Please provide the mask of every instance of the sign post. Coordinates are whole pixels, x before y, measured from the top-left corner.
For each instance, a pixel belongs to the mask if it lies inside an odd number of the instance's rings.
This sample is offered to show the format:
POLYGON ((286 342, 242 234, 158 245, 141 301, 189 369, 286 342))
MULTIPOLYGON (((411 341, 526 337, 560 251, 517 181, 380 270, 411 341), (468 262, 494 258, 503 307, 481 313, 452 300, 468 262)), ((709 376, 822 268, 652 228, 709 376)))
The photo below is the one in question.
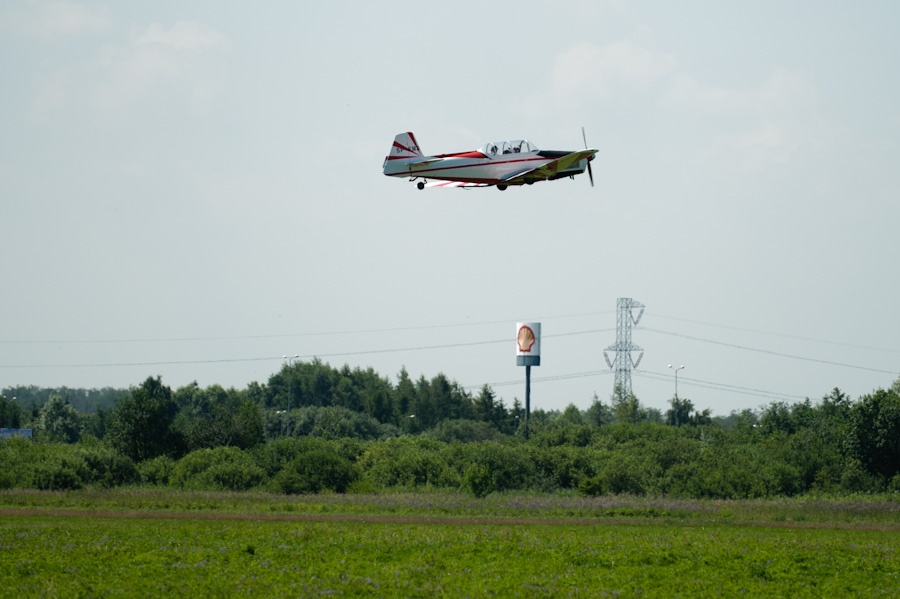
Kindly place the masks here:
POLYGON ((525 436, 528 437, 530 414, 531 367, 540 365, 541 333, 541 323, 516 323, 516 339, 517 347, 516 362, 518 366, 526 366, 525 420, 525 436))

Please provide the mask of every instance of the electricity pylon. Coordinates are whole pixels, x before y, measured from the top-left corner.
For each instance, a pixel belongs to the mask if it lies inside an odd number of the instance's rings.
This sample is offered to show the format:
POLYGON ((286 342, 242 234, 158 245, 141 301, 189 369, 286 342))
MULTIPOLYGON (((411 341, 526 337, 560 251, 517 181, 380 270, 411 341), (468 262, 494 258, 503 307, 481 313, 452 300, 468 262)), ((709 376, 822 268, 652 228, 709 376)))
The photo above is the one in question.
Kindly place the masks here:
POLYGON ((645 307, 644 305, 630 298, 617 298, 617 316, 616 343, 604 349, 604 357, 610 369, 615 369, 615 389, 626 397, 632 394, 631 375, 632 368, 637 369, 643 356, 643 349, 632 342, 632 326, 636 326, 642 317, 645 307), (607 352, 615 351, 615 358, 611 361, 607 352), (632 352, 641 352, 635 362, 632 352), (641 309, 635 318, 634 309, 641 309))

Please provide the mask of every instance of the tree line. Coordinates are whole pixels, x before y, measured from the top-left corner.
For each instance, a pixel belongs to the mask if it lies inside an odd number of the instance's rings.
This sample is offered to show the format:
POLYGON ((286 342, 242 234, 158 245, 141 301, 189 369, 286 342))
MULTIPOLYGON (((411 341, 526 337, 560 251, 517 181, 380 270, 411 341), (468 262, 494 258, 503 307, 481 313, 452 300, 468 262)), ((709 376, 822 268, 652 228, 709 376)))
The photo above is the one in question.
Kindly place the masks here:
POLYGON ((285 365, 264 384, 254 383, 241 390, 213 385, 204 389, 193 383, 173 390, 155 376, 128 390, 45 390, 32 387, 4 389, 0 401, 0 427, 34 429, 35 443, 17 440, 0 443, 0 487, 71 488, 87 485, 151 484, 210 489, 266 489, 289 493, 431 487, 468 490, 477 496, 504 490, 575 491, 587 495, 618 493, 725 498, 786 496, 807 493, 900 493, 900 382, 853 400, 837 388, 817 402, 778 403, 713 418, 708 410, 696 410, 688 398, 673 398, 665 412, 644 407, 636 396, 616 390, 606 402, 596 397, 585 411, 571 404, 563 411, 535 410, 526 429, 523 408, 516 399, 508 406, 487 386, 472 394, 444 375, 414 380, 402 369, 395 383, 369 369, 336 368, 315 360, 285 365))

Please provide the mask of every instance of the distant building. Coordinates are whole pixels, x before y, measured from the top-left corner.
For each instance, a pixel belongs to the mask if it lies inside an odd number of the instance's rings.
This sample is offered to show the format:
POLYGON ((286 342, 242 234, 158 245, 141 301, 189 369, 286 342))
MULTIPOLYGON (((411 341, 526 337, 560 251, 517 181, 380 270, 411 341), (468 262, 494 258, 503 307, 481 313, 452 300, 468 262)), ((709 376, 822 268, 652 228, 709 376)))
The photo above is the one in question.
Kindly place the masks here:
POLYGON ((0 428, 0 440, 5 440, 14 437, 21 437, 29 439, 33 439, 33 429, 20 429, 0 428))

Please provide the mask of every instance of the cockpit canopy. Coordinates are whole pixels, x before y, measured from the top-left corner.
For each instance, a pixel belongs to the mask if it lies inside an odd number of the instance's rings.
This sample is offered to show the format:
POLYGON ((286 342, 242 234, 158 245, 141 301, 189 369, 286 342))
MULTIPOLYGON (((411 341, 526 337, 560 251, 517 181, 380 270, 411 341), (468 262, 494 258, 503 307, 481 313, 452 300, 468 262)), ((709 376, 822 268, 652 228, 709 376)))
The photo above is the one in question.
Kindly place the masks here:
POLYGON ((539 148, 527 140, 515 140, 490 142, 478 150, 489 157, 506 154, 537 152, 539 148))

